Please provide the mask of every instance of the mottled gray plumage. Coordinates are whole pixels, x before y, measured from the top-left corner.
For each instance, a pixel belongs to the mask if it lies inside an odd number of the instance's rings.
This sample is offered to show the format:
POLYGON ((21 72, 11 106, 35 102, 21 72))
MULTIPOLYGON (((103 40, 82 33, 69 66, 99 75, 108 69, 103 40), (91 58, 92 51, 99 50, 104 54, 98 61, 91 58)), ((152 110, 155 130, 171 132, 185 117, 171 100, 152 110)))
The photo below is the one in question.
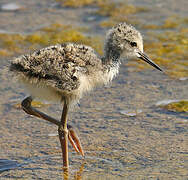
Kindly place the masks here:
POLYGON ((91 48, 86 46, 69 43, 64 44, 60 44, 42 49, 29 55, 24 55, 14 60, 11 66, 11 70, 17 71, 23 74, 27 77, 33 79, 31 78, 36 78, 40 81, 41 80, 46 80, 47 84, 57 88, 61 90, 65 90, 69 91, 74 90, 78 88, 80 84, 79 79, 77 76, 77 72, 85 74, 89 74, 92 67, 101 66, 101 62, 91 48))
POLYGON ((125 56, 127 58, 134 56, 141 58, 140 54, 143 54, 143 43, 141 34, 133 27, 125 23, 121 23, 108 32, 104 48, 104 57, 99 57, 91 47, 70 43, 59 44, 42 49, 29 55, 24 55, 14 59, 11 64, 10 70, 15 72, 19 80, 23 82, 34 97, 38 97, 43 99, 50 100, 61 101, 66 98, 70 101, 77 100, 81 97, 83 93, 88 91, 101 84, 105 84, 112 80, 113 78, 118 72, 121 56, 125 56))

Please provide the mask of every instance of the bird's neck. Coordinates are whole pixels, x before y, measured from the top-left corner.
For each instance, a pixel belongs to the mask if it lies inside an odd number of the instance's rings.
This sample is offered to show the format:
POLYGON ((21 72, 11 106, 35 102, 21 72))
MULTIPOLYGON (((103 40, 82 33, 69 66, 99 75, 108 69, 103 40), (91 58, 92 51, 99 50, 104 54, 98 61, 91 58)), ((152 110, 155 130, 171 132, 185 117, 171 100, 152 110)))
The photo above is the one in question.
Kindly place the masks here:
POLYGON ((105 48, 104 58, 103 56, 102 61, 102 62, 105 68, 106 67, 107 69, 111 68, 109 69, 118 68, 119 70, 120 58, 120 52, 112 48, 105 48))
POLYGON ((109 50, 105 49, 105 54, 103 58, 101 59, 103 59, 103 63, 106 64, 110 64, 108 65, 116 63, 120 63, 120 54, 117 50, 111 49, 107 49, 109 50))
POLYGON ((120 54, 119 54, 115 52, 111 51, 111 52, 106 53, 104 57, 102 57, 103 70, 106 77, 106 81, 105 84, 106 84, 111 81, 112 81, 115 76, 119 73, 120 58, 120 54))

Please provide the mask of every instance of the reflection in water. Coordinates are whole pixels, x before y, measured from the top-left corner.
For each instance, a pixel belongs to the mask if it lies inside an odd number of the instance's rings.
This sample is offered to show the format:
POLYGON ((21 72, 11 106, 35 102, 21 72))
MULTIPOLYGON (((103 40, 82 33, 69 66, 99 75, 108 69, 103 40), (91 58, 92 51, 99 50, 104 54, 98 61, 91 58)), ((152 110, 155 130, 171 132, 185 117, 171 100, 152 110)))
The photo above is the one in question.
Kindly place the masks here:
MULTIPOLYGON (((37 169, 39 170, 43 170, 48 169, 49 171, 49 166, 47 169, 45 166, 46 162, 48 165, 48 163, 55 164, 53 163, 58 161, 53 161, 54 159, 59 160, 59 157, 57 158, 53 156, 50 156, 46 155, 48 156, 34 157, 33 157, 29 159, 23 159, 25 160, 21 163, 18 163, 18 162, 6 159, 0 159, 0 173, 5 173, 4 175, 6 175, 6 173, 5 172, 16 168, 17 169, 13 171, 15 172, 16 170, 24 172, 25 171, 29 170, 36 171, 37 169), (43 165, 41 161, 45 161, 43 165), (39 166, 40 163, 40 168, 35 168, 39 166), (22 168, 17 168, 20 167, 22 168), (34 164, 34 168, 33 166, 34 164)), ((59 171, 56 170, 59 168, 50 168, 50 173, 50 175, 53 171, 60 172, 61 176, 59 177, 62 178, 64 180, 74 179, 75 180, 81 180, 86 162, 84 159, 82 162, 73 167, 67 168, 63 168, 63 172, 62 174, 62 169, 59 169, 59 171)), ((15 176, 11 176, 10 174, 10 178, 12 178, 15 176)), ((46 172, 47 175, 49 172, 47 171, 46 172)), ((58 177, 57 175, 56 173, 56 177, 58 177)), ((59 166, 59 165, 60 164, 56 165, 59 166)), ((6 172, 8 173, 10 172, 6 172)))
POLYGON ((68 168, 64 167, 63 168, 63 178, 64 180, 68 180, 69 174, 68 175, 69 171, 68 173, 68 168))
MULTIPOLYGON (((81 180, 82 179, 82 175, 84 168, 85 162, 84 160, 80 167, 78 171, 75 172, 74 177, 75 180, 81 180)), ((64 180, 68 180, 69 178, 69 173, 68 168, 64 168, 63 166, 63 177, 62 175, 63 179, 64 180)))
POLYGON ((83 163, 81 165, 79 170, 75 173, 74 178, 76 180, 81 180, 82 178, 82 174, 84 169, 85 161, 83 161, 83 163))

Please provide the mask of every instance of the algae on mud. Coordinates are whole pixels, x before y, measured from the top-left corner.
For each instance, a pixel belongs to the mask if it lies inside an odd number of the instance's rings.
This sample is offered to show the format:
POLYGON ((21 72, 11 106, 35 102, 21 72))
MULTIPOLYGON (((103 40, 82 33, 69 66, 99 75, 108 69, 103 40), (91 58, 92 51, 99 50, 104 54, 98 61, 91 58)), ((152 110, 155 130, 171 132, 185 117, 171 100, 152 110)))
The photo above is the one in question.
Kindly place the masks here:
POLYGON ((180 112, 178 113, 183 112, 188 112, 188 101, 187 100, 183 100, 176 102, 172 102, 168 104, 159 106, 162 107, 162 108, 168 110, 169 111, 176 112, 180 112))
POLYGON ((19 46, 20 45, 21 45, 24 39, 25 38, 21 35, 17 34, 12 34, 0 33, 0 55, 3 56, 13 56, 15 52, 16 53, 19 53, 21 50, 19 46))
POLYGON ((72 42, 84 44, 91 46, 100 54, 102 54, 102 41, 100 37, 99 36, 93 37, 85 35, 84 32, 83 28, 76 28, 69 25, 64 25, 56 23, 51 25, 47 27, 42 28, 35 32, 31 34, 9 34, 1 33, 0 36, 1 43, 0 46, 1 47, 0 51, 0 55, 3 56, 14 56, 15 54, 26 53, 24 52, 23 51, 23 47, 27 47, 31 50, 32 50, 59 43, 68 42, 72 42))
MULTIPOLYGON (((75 8, 86 6, 100 3, 102 1, 100 0, 78 0, 80 1, 76 0, 55 0, 58 2, 64 7, 68 7, 75 8)), ((104 1, 109 1, 107 0, 106 0, 104 1)))
POLYGON ((101 22, 100 23, 100 27, 104 27, 109 28, 117 24, 118 23, 122 22, 126 22, 133 25, 139 24, 139 21, 134 17, 129 18, 129 14, 130 15, 138 13, 150 11, 146 8, 141 6, 135 6, 131 4, 121 3, 115 3, 109 2, 111 3, 102 3, 99 5, 99 9, 96 12, 96 14, 103 16, 108 17, 108 19, 101 22))
POLYGON ((139 7, 125 3, 119 2, 115 2, 112 0, 78 0, 80 1, 74 0, 57 0, 55 1, 59 2, 62 7, 77 8, 89 6, 90 7, 96 7, 99 9, 95 12, 98 14, 105 16, 111 16, 131 14, 133 13, 145 11, 148 10, 144 7, 139 7))
POLYGON ((128 22, 131 24, 138 24, 138 23, 135 18, 133 21, 133 17, 130 21, 129 19, 127 16, 127 15, 134 14, 142 12, 146 12, 149 10, 145 7, 141 6, 137 6, 123 2, 115 2, 111 0, 82 0, 78 1, 72 0, 57 0, 61 5, 62 7, 77 8, 89 6, 90 7, 95 7, 96 9, 97 10, 93 13, 104 17, 108 17, 109 19, 110 20, 105 20, 101 22, 100 21, 100 26, 103 27, 108 27, 108 28, 113 26, 120 22, 128 22))

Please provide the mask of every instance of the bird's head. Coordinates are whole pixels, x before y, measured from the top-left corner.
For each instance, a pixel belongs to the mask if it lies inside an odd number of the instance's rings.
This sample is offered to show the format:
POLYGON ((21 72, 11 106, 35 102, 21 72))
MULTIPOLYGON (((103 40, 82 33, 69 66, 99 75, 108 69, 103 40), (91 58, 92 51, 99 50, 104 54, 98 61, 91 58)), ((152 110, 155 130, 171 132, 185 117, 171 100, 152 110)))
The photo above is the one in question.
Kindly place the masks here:
POLYGON ((132 26, 125 23, 121 23, 114 27, 108 32, 105 45, 105 55, 106 57, 110 56, 110 58, 113 58, 113 55, 128 59, 129 58, 137 57, 143 60, 157 69, 161 71, 162 71, 160 67, 157 65, 150 59, 148 57, 143 51, 143 41, 142 36, 139 31, 138 31, 132 26))

